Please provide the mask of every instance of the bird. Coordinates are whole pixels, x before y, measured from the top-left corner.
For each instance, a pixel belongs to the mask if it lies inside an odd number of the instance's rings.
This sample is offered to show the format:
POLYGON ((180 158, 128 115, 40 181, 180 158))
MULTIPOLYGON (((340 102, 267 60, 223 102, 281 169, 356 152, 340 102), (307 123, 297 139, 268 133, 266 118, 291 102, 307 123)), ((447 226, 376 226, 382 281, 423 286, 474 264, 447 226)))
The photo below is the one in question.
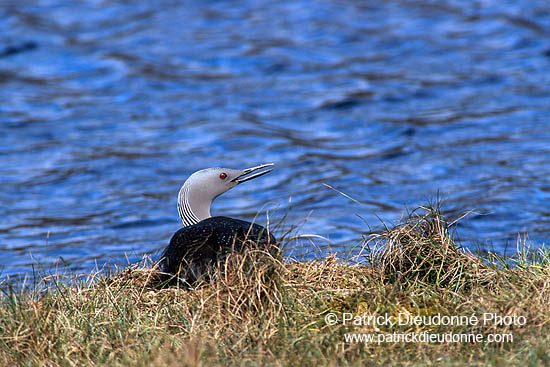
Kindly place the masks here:
POLYGON ((272 169, 260 171, 264 168, 273 166, 273 162, 241 170, 215 167, 198 171, 189 176, 179 191, 177 205, 178 211, 183 227, 174 233, 168 245, 164 250, 158 263, 158 269, 165 280, 179 280, 191 285, 202 279, 207 279, 208 275, 214 264, 225 259, 229 253, 242 251, 246 244, 252 244, 273 254, 278 251, 276 238, 264 227, 258 224, 223 216, 211 216, 210 212, 211 204, 218 196, 240 184, 269 173, 272 169))

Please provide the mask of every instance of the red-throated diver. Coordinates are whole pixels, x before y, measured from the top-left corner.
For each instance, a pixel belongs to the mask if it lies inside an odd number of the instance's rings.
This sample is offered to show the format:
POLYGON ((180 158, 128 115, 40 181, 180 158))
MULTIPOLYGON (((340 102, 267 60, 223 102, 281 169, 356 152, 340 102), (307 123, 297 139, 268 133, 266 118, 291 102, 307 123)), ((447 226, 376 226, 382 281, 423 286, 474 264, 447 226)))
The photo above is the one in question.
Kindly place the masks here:
POLYGON ((257 170, 274 165, 270 163, 241 170, 236 170, 224 168, 208 168, 193 173, 185 182, 179 192, 178 199, 178 211, 184 226, 174 234, 161 256, 158 269, 163 273, 171 277, 175 275, 180 279, 191 284, 201 277, 213 264, 222 259, 229 252, 242 250, 244 242, 256 244, 258 247, 270 250, 276 248, 276 241, 266 228, 260 225, 236 219, 220 216, 211 217, 210 208, 214 199, 225 192, 241 183, 262 176, 273 169, 266 170, 249 175, 257 170))

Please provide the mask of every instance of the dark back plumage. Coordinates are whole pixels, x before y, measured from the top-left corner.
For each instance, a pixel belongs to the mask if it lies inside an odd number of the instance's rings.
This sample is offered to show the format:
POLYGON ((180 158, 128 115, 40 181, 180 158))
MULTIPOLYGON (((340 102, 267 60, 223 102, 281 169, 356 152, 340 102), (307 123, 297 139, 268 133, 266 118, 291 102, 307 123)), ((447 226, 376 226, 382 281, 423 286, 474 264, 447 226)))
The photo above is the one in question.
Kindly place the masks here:
POLYGON ((254 246, 272 253, 277 244, 273 235, 263 226, 241 220, 220 216, 205 219, 193 225, 182 228, 173 235, 169 244, 162 254, 158 269, 168 277, 174 278, 174 276, 190 284, 203 277, 215 263, 223 259, 231 251, 242 251, 245 245, 254 246))

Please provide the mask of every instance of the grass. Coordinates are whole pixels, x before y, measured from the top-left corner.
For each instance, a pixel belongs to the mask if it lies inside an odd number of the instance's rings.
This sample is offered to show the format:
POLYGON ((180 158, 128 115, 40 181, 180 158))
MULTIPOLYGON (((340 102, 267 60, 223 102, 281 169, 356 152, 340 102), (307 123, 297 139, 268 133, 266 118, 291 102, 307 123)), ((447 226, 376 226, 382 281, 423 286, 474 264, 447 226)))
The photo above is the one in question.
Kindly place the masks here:
POLYGON ((492 254, 482 259, 462 250, 455 244, 448 224, 436 208, 421 208, 401 224, 365 240, 365 246, 375 248, 384 245, 382 251, 367 251, 367 261, 352 263, 331 256, 320 261, 288 262, 258 250, 249 250, 241 254, 232 254, 227 262, 217 267, 212 281, 200 284, 193 290, 182 287, 161 287, 155 270, 146 264, 135 265, 110 276, 97 274, 82 278, 67 279, 59 277, 44 278, 37 290, 6 291, 0 298, 0 366, 142 366, 283 365, 352 366, 395 364, 408 366, 441 365, 453 366, 502 365, 538 366, 550 364, 550 255, 542 249, 536 252, 520 251, 517 258, 502 259, 492 254), (346 341, 351 333, 381 335, 386 339, 398 334, 480 334, 484 339, 497 336, 500 342, 356 342, 346 341), (381 316, 380 322, 357 325, 342 320, 351 316, 381 316), (461 321, 449 326, 433 321, 438 315, 462 317, 461 321), (464 318, 474 315, 480 320, 477 324, 466 323, 464 318), (414 317, 422 318, 420 323, 397 323, 414 317), (484 315, 495 315, 502 320, 485 322, 484 315), (336 325, 328 325, 326 317, 336 317, 336 325), (383 317, 397 324, 391 325, 383 322, 383 317))

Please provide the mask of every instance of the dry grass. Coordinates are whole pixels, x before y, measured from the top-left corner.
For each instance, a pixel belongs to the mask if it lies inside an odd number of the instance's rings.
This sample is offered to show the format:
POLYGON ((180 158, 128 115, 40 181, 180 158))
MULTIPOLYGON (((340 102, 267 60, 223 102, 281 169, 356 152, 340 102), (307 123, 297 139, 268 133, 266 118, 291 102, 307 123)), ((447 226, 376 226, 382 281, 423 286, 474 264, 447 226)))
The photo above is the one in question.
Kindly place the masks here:
POLYGON ((371 240, 387 242, 386 251, 371 255, 372 266, 345 263, 333 257, 311 262, 283 262, 270 254, 256 250, 231 255, 228 261, 218 267, 212 280, 198 285, 195 289, 162 286, 155 270, 146 265, 133 266, 110 277, 92 276, 86 279, 48 279, 40 292, 10 291, 0 298, 0 366, 110 366, 289 365, 350 366, 392 364, 409 365, 548 365, 550 361, 550 265, 548 254, 541 251, 535 259, 523 254, 510 266, 510 259, 503 260, 492 257, 484 261, 455 247, 446 222, 432 209, 371 240), (394 321, 401 315, 414 316, 492 314, 503 316, 522 315, 526 321, 524 325, 389 325, 344 325, 341 321, 345 313, 357 315, 388 315, 394 321), (450 333, 511 334, 514 341, 495 343, 352 343, 344 341, 347 333, 450 333), (328 326, 324 317, 333 312, 340 322, 328 326))
POLYGON ((489 286, 497 275, 496 271, 485 264, 483 260, 460 248, 456 245, 448 223, 442 216, 438 207, 420 207, 414 212, 401 224, 380 234, 375 234, 368 241, 382 241, 384 245, 384 251, 380 253, 372 252, 368 254, 370 263, 383 272, 385 278, 390 281, 404 281, 447 288, 457 291, 475 286, 489 286))

